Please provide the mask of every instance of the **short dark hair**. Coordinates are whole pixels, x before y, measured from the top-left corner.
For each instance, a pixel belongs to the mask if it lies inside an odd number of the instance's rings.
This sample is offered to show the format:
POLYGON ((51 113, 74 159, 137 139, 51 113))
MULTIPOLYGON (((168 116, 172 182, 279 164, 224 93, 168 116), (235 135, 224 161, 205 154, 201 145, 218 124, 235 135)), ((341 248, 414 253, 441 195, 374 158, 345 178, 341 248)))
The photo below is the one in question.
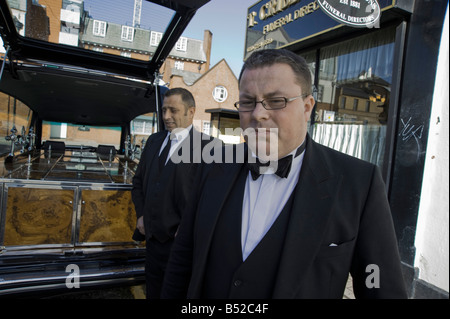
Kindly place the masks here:
POLYGON ((283 63, 288 65, 292 68, 298 83, 301 87, 304 94, 312 94, 312 78, 310 69, 304 58, 286 49, 266 49, 262 50, 256 51, 250 55, 244 63, 239 76, 239 84, 241 80, 243 72, 247 69, 254 69, 267 66, 271 66, 277 63, 283 63))
POLYGON ((167 97, 175 95, 180 95, 183 102, 185 106, 186 110, 190 107, 194 107, 195 109, 195 100, 191 92, 186 89, 178 87, 179 88, 172 88, 165 92, 164 97, 167 97))

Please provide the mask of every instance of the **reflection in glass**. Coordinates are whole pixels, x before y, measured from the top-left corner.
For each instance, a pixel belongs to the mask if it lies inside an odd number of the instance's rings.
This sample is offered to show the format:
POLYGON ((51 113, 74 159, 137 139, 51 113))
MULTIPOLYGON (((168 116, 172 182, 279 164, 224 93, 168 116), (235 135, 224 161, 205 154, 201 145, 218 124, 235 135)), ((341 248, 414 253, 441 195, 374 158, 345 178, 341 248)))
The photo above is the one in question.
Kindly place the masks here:
POLYGON ((137 59, 148 60, 155 47, 150 46, 151 31, 163 33, 169 24, 174 14, 173 10, 147 1, 137 0, 75 0, 45 1, 7 0, 18 32, 22 36, 49 42, 80 47, 87 49, 115 55, 117 50, 125 52, 121 55, 137 59))
POLYGON ((386 128, 392 77, 394 45, 394 29, 390 28, 320 49, 320 60, 315 119, 315 123, 312 134, 314 139, 323 144, 343 152, 381 166, 383 159, 385 144, 386 128))

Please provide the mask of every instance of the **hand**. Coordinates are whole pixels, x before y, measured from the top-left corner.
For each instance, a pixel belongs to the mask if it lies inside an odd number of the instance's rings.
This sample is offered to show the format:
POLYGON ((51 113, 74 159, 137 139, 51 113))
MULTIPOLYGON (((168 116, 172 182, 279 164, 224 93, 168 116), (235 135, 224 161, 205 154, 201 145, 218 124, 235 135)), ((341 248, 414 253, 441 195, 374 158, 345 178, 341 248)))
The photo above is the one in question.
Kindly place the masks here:
POLYGON ((136 227, 142 235, 145 235, 145 230, 144 225, 143 216, 142 216, 138 218, 137 221, 136 227))

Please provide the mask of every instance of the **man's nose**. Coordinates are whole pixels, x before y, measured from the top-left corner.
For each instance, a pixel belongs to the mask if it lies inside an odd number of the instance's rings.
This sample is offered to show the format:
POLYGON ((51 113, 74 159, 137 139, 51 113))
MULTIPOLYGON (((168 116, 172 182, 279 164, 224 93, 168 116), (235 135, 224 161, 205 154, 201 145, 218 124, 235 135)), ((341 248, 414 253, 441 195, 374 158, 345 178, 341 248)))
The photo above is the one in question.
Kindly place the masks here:
POLYGON ((167 119, 171 117, 171 112, 168 110, 167 110, 163 112, 163 119, 167 119))
POLYGON ((253 111, 252 112, 252 117, 257 120, 259 121, 265 119, 267 119, 269 115, 268 112, 269 111, 265 109, 262 103, 264 102, 260 101, 256 101, 255 107, 253 111))

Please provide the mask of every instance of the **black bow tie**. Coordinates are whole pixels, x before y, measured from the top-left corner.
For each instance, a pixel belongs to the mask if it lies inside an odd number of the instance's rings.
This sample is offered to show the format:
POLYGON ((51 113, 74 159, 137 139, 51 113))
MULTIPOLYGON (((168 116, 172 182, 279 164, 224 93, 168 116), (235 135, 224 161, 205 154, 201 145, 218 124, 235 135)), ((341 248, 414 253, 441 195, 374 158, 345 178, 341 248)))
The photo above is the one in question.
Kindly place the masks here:
MULTIPOLYGON (((296 150, 295 156, 289 155, 277 161, 277 169, 275 173, 278 176, 282 178, 287 178, 291 169, 292 163, 293 158, 298 156, 304 151, 305 147, 306 141, 296 150)), ((268 161, 263 164, 257 157, 255 163, 247 163, 247 167, 249 168, 253 180, 257 180, 261 174, 264 169, 272 166, 273 162, 268 161)))

